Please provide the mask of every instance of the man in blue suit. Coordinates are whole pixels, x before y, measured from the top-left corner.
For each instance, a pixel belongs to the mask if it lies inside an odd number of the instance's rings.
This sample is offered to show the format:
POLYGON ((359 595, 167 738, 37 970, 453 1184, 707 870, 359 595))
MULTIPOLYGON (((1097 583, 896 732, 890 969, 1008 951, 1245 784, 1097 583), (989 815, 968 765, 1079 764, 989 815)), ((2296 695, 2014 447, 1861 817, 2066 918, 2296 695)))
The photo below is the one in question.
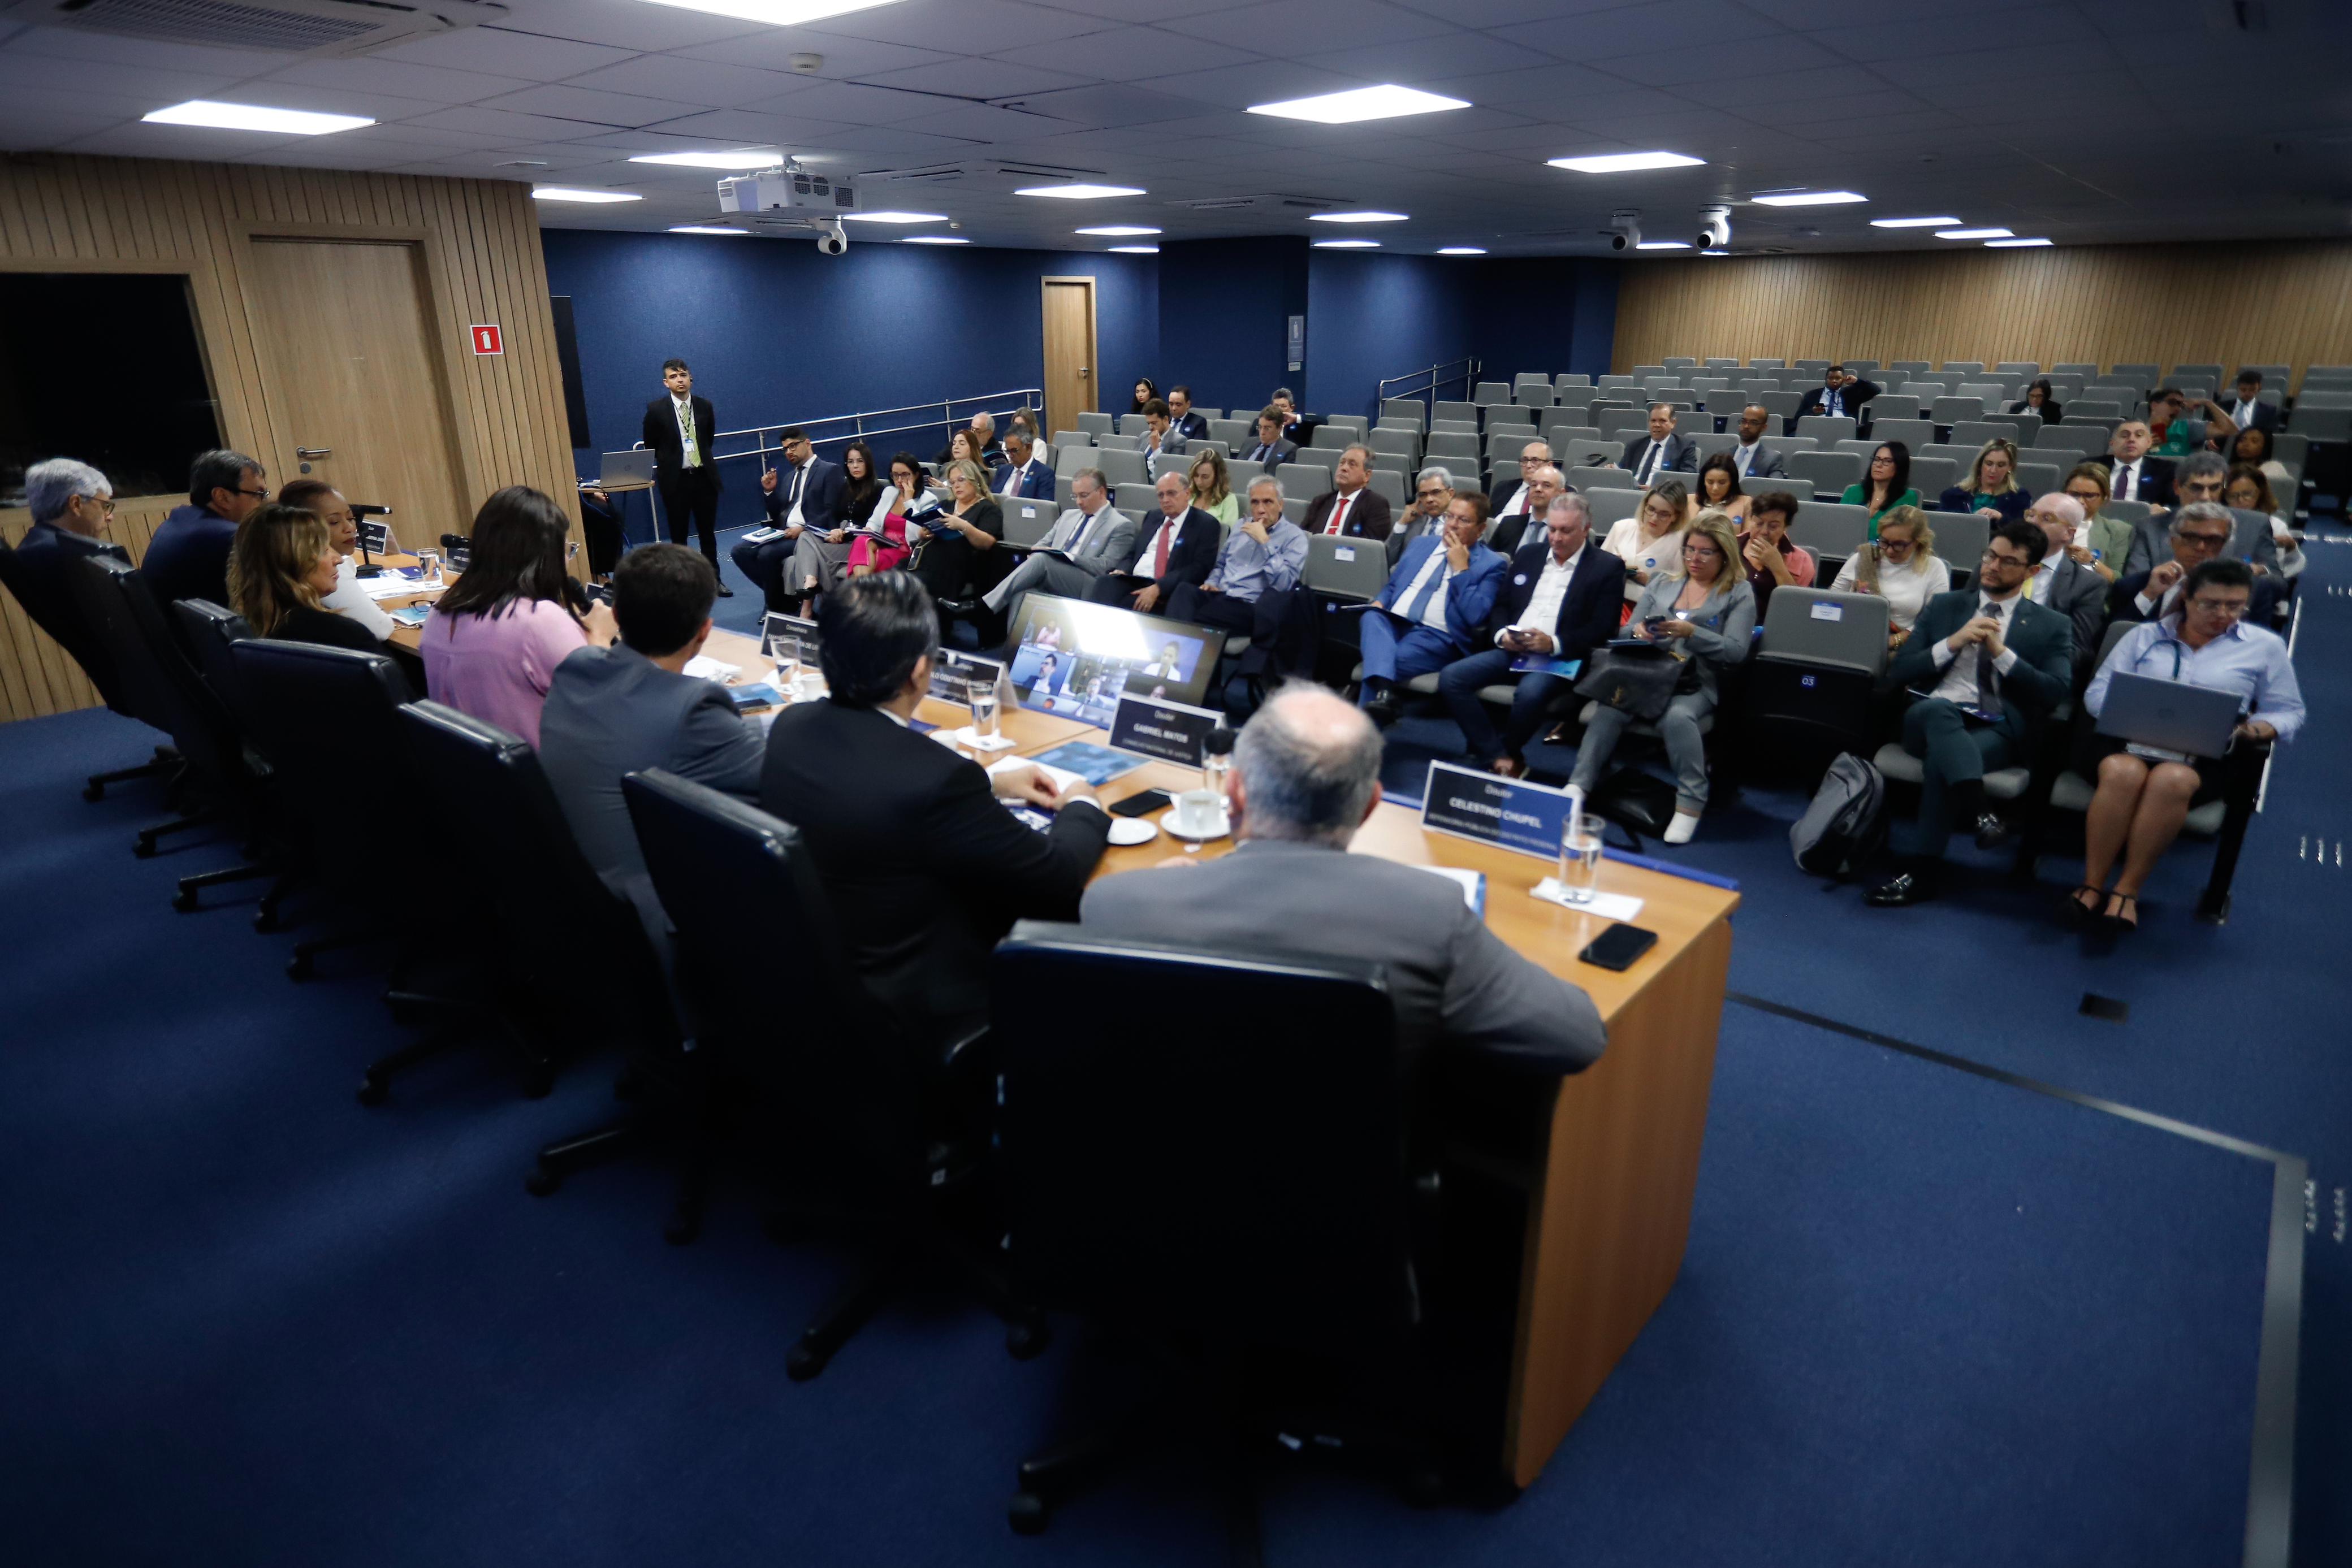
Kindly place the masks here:
MULTIPOLYGON (((846 502, 846 481, 841 466, 818 457, 803 431, 794 426, 780 433, 784 465, 762 475, 762 505, 770 523, 732 548, 730 557, 739 569, 762 590, 768 611, 789 612, 802 594, 809 591, 811 579, 824 580, 813 563, 804 563, 799 584, 790 582, 790 569, 805 536, 819 536, 841 527, 846 502)), ((824 547, 846 556, 848 545, 824 547)))
POLYGON ((995 494, 1031 499, 1049 500, 1055 497, 1055 476, 1052 467, 1035 456, 1033 441, 1024 428, 1017 425, 1004 437, 1004 447, 1007 462, 994 470, 990 486, 995 494))
POLYGON ((189 503, 172 511, 154 532, 142 563, 142 577, 176 635, 180 626, 169 605, 180 599, 205 599, 227 608, 233 605, 226 586, 226 565, 239 523, 269 498, 265 472, 253 459, 235 451, 215 450, 198 455, 192 466, 189 503))
POLYGON ((1473 489, 1459 495, 1449 504, 1444 532, 1414 539, 1406 549, 1375 602, 1362 616, 1359 645, 1364 673, 1358 701, 1376 725, 1384 727, 1396 717, 1395 685, 1454 663, 1476 645, 1499 591, 1507 564, 1503 557, 1482 543, 1488 514, 1487 497, 1473 489))

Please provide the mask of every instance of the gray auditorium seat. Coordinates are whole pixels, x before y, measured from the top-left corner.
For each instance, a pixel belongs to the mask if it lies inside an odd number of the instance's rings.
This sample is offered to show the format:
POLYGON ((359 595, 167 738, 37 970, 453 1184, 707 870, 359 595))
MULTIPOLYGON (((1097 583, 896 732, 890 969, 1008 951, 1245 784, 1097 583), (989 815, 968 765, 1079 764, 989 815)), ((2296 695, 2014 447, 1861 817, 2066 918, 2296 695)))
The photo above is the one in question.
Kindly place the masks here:
POLYGON ((1276 470, 1276 476, 1285 498, 1307 501, 1333 488, 1330 472, 1317 465, 1293 462, 1285 464, 1276 470))
POLYGON ((1796 434, 1809 434, 1823 442, 1835 442, 1854 437, 1857 431, 1857 421, 1852 416, 1805 415, 1796 421, 1796 434))
POLYGON ((1933 441, 1936 433, 1934 422, 1925 419, 1874 419, 1870 432, 1873 442, 1903 441, 1909 449, 1914 450, 1933 441))
POLYGON ((1969 465, 1952 458, 1931 455, 1915 458, 1912 464, 1911 483, 1920 495, 1923 505, 1932 507, 1944 491, 1968 472, 1969 465))
POLYGON ((1786 468, 1790 478, 1811 486, 1815 494, 1839 495, 1849 486, 1859 481, 1864 469, 1864 459, 1849 453, 1813 451, 1792 453, 1787 458, 1786 468))

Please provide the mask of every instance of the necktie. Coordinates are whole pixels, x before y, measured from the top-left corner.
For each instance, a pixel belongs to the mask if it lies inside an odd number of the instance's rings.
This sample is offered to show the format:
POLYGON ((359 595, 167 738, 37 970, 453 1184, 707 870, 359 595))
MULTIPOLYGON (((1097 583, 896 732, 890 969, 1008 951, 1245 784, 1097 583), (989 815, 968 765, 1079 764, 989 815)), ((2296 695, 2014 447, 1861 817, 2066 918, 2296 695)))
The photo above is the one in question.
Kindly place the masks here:
POLYGON ((1087 515, 1080 512, 1077 525, 1071 537, 1063 547, 1067 553, 1075 557, 1091 519, 1087 515))
POLYGON ((806 471, 805 466, 794 467, 793 479, 786 507, 788 512, 799 504, 806 471))
POLYGON ((1346 512, 1351 499, 1348 497, 1336 497, 1332 510, 1327 524, 1326 534, 1336 535, 1340 532, 1346 512))
POLYGON ((679 418, 682 434, 682 465, 690 467, 700 465, 698 444, 690 401, 678 403, 679 418))
POLYGON ((1172 519, 1164 523, 1160 530, 1156 550, 1153 574, 1155 578, 1165 576, 1167 570, 1171 546, 1176 525, 1172 519))
POLYGON ((1661 444, 1653 438, 1636 476, 1640 483, 1647 485, 1654 472, 1661 449, 1661 444))
POLYGON ((1833 389, 1827 392, 1824 402, 1824 413, 1832 416, 1843 415, 1842 394, 1833 389))
POLYGON ((2115 479, 2114 498, 2130 498, 2128 494, 2131 476, 2130 465, 2118 465, 2115 479))
POLYGON ((1404 617, 1409 622, 1417 625, 1423 622, 1431 602, 1444 581, 1446 564, 1442 556, 1433 552, 1433 559, 1423 582, 1406 608, 1404 617))
POLYGON ((1742 477, 1749 476, 1749 467, 1753 458, 1753 448, 1741 446, 1738 450, 1738 470, 1742 477))
MULTIPOLYGON (((1992 656, 1979 644, 1974 650, 1978 659, 1976 680, 1979 707, 1989 713, 2000 713, 1996 672, 1992 656)), ((1997 601, 1987 601, 1981 612, 1994 620, 1998 628, 2003 618, 2003 606, 1997 601)))

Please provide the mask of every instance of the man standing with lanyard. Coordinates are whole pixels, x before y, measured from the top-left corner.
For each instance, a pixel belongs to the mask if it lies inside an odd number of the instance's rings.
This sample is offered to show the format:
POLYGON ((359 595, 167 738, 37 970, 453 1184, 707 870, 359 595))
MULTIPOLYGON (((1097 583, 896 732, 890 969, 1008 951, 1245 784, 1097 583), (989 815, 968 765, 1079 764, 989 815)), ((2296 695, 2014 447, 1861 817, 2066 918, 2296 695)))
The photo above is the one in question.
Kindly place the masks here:
MULTIPOLYGON (((673 357, 663 363, 666 394, 654 399, 646 409, 642 443, 656 453, 656 485, 672 542, 687 543, 689 519, 698 535, 701 551, 717 571, 715 535, 720 483, 711 445, 717 427, 711 402, 692 392, 693 376, 685 361, 673 357)), ((723 597, 732 596, 722 578, 717 592, 723 597)))

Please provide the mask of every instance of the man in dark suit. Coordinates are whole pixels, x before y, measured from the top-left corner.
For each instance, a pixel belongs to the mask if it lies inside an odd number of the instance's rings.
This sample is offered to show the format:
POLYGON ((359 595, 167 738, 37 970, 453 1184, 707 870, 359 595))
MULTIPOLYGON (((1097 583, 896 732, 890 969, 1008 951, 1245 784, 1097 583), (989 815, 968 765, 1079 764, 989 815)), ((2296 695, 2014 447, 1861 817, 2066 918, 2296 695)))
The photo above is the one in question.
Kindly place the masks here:
POLYGON ((2116 426, 2110 436, 2110 498, 2142 501, 2160 509, 2174 506, 2173 465, 2167 460, 2148 455, 2153 437, 2146 422, 2127 419, 2116 426))
POLYGON ((1590 509, 1583 496, 1570 492, 1553 497, 1545 515, 1546 533, 1520 549, 1511 559, 1488 621, 1490 646, 1469 653, 1444 668, 1440 691, 1465 736, 1468 754, 1475 762, 1508 778, 1524 774, 1524 747, 1545 720, 1549 701, 1568 690, 1574 676, 1538 669, 1513 675, 1511 664, 1523 657, 1581 662, 1617 630, 1623 601, 1624 564, 1589 538, 1590 509), (1507 727, 1499 737, 1478 695, 1483 686, 1517 683, 1507 727))
POLYGON ((1843 365, 1832 365, 1825 371, 1823 385, 1807 392, 1798 406, 1798 416, 1820 414, 1853 417, 1860 421, 1862 406, 1881 394, 1884 389, 1879 384, 1847 373, 1843 365))
POLYGON ((832 544, 823 537, 841 526, 846 504, 846 479, 841 466, 817 456, 803 430, 790 426, 779 434, 784 464, 761 475, 761 500, 768 526, 738 542, 730 552, 734 564, 762 591, 767 610, 788 612, 808 589, 812 578, 821 584, 836 575, 851 546, 832 544))
POLYGON ((1359 641, 1362 674, 1358 701, 1376 725, 1384 727, 1397 716, 1397 685, 1444 668, 1467 653, 1478 643, 1496 598, 1506 565, 1503 557, 1482 543, 1486 523, 1486 498, 1473 488, 1449 503, 1447 527, 1441 536, 1418 539, 1407 549, 1371 606, 1360 614, 1359 641))
MULTIPOLYGON (((2182 510, 2195 505, 2221 506, 2226 492, 2229 461, 2218 454, 2199 451, 2182 458, 2171 473, 2169 480, 2173 507, 2182 510)), ((2222 510, 2232 521, 2232 538, 2225 554, 2251 560, 2258 585, 2265 576, 2279 575, 2281 569, 2272 527, 2266 515, 2250 510, 2222 510)), ((2169 517, 2159 513, 2136 523, 2122 570, 2127 574, 2144 573, 2172 556, 2172 546, 2168 535, 2169 517)))
POLYGON ((1900 872, 1865 895, 1873 907, 1906 906, 1934 896, 1937 873, 1955 819, 1974 828, 1979 847, 1992 850, 2007 841, 2010 829, 1985 803, 1981 787, 1986 772, 2029 760, 2044 719, 2070 693, 2074 628, 2067 616, 2024 599, 2021 590, 2046 552, 2047 539, 2039 527, 2021 521, 1994 530, 1974 588, 1936 595, 1922 610, 1912 634, 1882 677, 1883 691, 1924 691, 1904 713, 1902 746, 1925 764, 1915 842, 1900 872))
POLYGON ((1672 403, 1660 402, 1652 404, 1648 416, 1648 435, 1627 442, 1622 454, 1620 465, 1633 473, 1638 482, 1646 487, 1669 472, 1695 472, 1698 456, 1696 443, 1676 432, 1677 412, 1672 403))
POLYGON ((799 828, 824 883, 840 935, 867 986, 921 1040, 949 1044, 986 1021, 988 956, 1016 918, 1071 919, 1108 840, 1109 820, 1090 788, 1079 782, 1060 792, 1035 764, 1015 763, 994 776, 908 727, 927 692, 937 649, 938 613, 922 584, 907 572, 890 571, 848 580, 821 600, 819 660, 831 695, 789 707, 772 727, 761 787, 763 809, 799 828), (1035 831, 999 804, 999 797, 1055 813, 1049 831, 1035 831))
POLYGON ((1140 612, 1167 613, 1166 605, 1179 586, 1204 584, 1216 561, 1223 538, 1221 526, 1209 513, 1191 504, 1189 485, 1181 475, 1172 472, 1161 475, 1155 484, 1158 513, 1147 516, 1138 532, 1142 543, 1133 560, 1122 570, 1104 573, 1086 596, 1092 601, 1140 612))
POLYGON ((1351 445, 1344 450, 1334 473, 1335 490, 1316 497, 1308 505, 1300 527, 1307 535, 1336 534, 1385 541, 1393 528, 1392 508, 1386 497, 1369 488, 1372 455, 1368 446, 1351 445))
POLYGON ((1193 410, 1189 387, 1180 384, 1171 388, 1166 400, 1168 405, 1172 434, 1186 441, 1207 439, 1211 434, 1207 418, 1193 410))
MULTIPOLYGON (((712 403, 693 392, 693 374, 684 360, 672 357, 662 365, 666 392, 648 402, 642 424, 642 442, 656 454, 656 484, 672 542, 687 543, 690 526, 698 535, 701 551, 717 572, 715 529, 721 483, 712 445, 719 430, 712 403)), ((722 581, 719 592, 729 594, 722 581)))
POLYGON ((608 884, 635 905, 660 951, 667 947, 667 925, 650 881, 620 786, 625 773, 656 767, 757 804, 763 752, 759 729, 739 716, 725 686, 682 672, 709 637, 717 580, 707 560, 684 545, 656 542, 628 552, 614 569, 611 601, 621 641, 608 647, 589 645, 567 655, 553 672, 541 720, 540 761, 583 854, 608 884))
POLYGON ((1556 465, 1547 464, 1538 466, 1514 499, 1524 504, 1522 510, 1494 521, 1489 536, 1490 546, 1508 560, 1522 548, 1541 538, 1552 502, 1568 489, 1564 476, 1556 465))
POLYGON ((2074 538, 2084 520, 2081 504, 2070 496, 2052 491, 2033 500, 2024 519, 2041 528, 2048 541, 2047 552, 2029 579, 2024 592, 2032 601, 2067 615, 2074 632, 2074 656, 2079 663, 2095 654, 2106 620, 2105 605, 2110 584, 2090 567, 2087 549, 2076 559, 2074 538))
POLYGON ((233 451, 216 450, 200 454, 192 465, 189 504, 173 509, 157 528, 141 562, 142 578, 177 635, 180 622, 169 607, 182 599, 202 599, 233 609, 226 583, 226 566, 238 525, 269 498, 265 472, 253 459, 233 451))
POLYGON ((1418 1083, 1417 1065, 1433 1051, 1472 1052, 1527 1071, 1555 1075, 1578 1071, 1601 1057, 1606 1032, 1587 993, 1512 952, 1451 884, 1414 868, 1345 851, 1380 800, 1381 737, 1361 716, 1328 690, 1302 682, 1281 686, 1241 730, 1228 787, 1235 852, 1178 871, 1153 869, 1099 878, 1086 892, 1080 917, 1088 933, 1107 937, 1199 944, 1249 953, 1276 952, 1379 961, 1395 1004, 1401 1083, 1418 1083))
POLYGON ((115 507, 110 481, 96 468, 69 458, 53 458, 31 465, 25 476, 27 506, 34 522, 9 559, 9 581, 29 617, 77 662, 110 703, 116 701, 112 667, 83 617, 73 587, 73 563, 87 555, 110 554, 131 565, 126 552, 105 539, 115 507))
POLYGON ((2280 423, 2280 413, 2276 404, 2259 400, 2263 382, 2262 372, 2242 369, 2237 378, 2234 396, 2221 405, 2237 429, 2258 428, 2275 435, 2280 423))
POLYGON ((1278 408, 1269 405, 1260 412, 1256 421, 1257 443, 1238 455, 1242 457, 1262 463, 1269 473, 1281 465, 1295 458, 1298 449, 1296 443, 1285 437, 1283 414, 1278 408))
POLYGON ((1531 517, 1539 519, 1545 515, 1542 506, 1529 507, 1521 497, 1531 476, 1539 469, 1555 464, 1550 444, 1539 438, 1524 443, 1517 455, 1517 466, 1507 478, 1499 478, 1489 492, 1489 518, 1497 531, 1511 518, 1531 517))
MULTIPOLYGON (((2150 519, 2136 529, 2132 555, 2137 560, 2149 549, 2141 535, 2154 528, 2165 541, 2166 556, 2118 578, 2107 593, 2105 608, 2108 621, 2129 623, 2158 620, 2177 611, 2182 579, 2198 565, 2230 555, 2239 528, 2230 510, 2217 503, 2200 501, 2186 504, 2167 517, 2150 519)), ((2283 580, 2273 572, 2254 573, 2247 622, 2265 628, 2272 623, 2283 580)))
POLYGON ((994 470, 991 479, 991 489, 996 494, 1031 499, 1053 499, 1055 489, 1055 476, 1051 466, 1034 455, 1034 445, 1024 429, 1017 427, 1005 437, 1006 463, 994 470))
POLYGON ((1760 404, 1749 403, 1741 410, 1737 427, 1737 442, 1730 453, 1736 470, 1743 479, 1785 477, 1785 457, 1781 451, 1767 444, 1764 439, 1772 422, 1769 411, 1760 404))

